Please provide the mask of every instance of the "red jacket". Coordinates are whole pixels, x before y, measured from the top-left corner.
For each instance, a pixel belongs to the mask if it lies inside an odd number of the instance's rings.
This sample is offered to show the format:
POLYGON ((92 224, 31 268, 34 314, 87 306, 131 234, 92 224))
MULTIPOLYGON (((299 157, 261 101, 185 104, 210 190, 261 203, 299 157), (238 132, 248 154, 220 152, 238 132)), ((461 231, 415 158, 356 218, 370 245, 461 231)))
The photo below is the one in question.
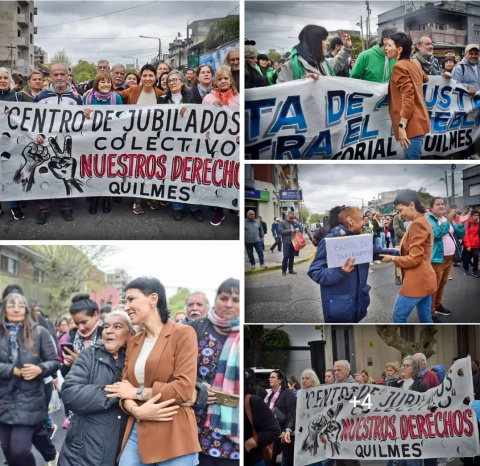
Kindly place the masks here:
POLYGON ((465 234, 463 238, 463 246, 466 248, 480 248, 480 222, 474 223, 471 218, 465 223, 465 234))

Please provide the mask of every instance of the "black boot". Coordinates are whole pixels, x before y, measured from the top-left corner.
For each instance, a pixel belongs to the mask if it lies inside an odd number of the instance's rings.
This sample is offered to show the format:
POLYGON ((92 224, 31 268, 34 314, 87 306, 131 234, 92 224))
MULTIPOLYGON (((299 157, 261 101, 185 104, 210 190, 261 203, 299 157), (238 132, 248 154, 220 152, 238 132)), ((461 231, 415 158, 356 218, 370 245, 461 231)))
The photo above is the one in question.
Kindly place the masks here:
POLYGON ((95 197, 90 200, 89 213, 93 215, 97 213, 98 203, 98 197, 95 197))
POLYGON ((102 209, 104 213, 107 213, 111 211, 111 206, 110 197, 104 197, 103 200, 102 205, 102 209))

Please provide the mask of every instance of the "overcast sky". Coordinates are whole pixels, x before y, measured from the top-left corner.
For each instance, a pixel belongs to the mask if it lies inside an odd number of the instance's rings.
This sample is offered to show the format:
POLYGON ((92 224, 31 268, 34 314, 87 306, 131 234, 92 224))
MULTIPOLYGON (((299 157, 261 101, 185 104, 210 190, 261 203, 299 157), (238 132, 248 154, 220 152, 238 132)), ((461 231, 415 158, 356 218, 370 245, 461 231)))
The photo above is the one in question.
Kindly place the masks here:
POLYGON ((239 14, 239 2, 213 1, 90 1, 44 1, 38 0, 34 2, 39 14, 35 18, 35 25, 38 29, 34 44, 47 51, 49 59, 58 51, 64 50, 75 63, 81 59, 95 63, 100 59, 108 59, 111 65, 118 63, 133 63, 131 57, 138 59, 141 66, 158 55, 158 40, 138 38, 142 35, 162 38, 162 54, 168 53, 168 45, 180 31, 182 37, 186 37, 187 25, 196 20, 223 17, 229 14, 239 14))
MULTIPOLYGON (((419 190, 421 186, 434 196, 446 196, 446 190, 445 181, 439 181, 445 177, 445 169, 447 173, 449 186, 449 195, 451 195, 451 164, 364 164, 322 165, 300 165, 300 184, 302 188, 305 204, 312 213, 323 213, 338 205, 353 205, 361 207, 362 203, 362 197, 365 207, 369 201, 378 198, 378 193, 400 189, 407 189, 419 190)), ((455 192, 458 196, 463 191, 462 170, 470 165, 457 165, 454 171, 455 181, 455 192)))
POLYGON ((243 254, 238 254, 239 250, 235 242, 216 242, 198 244, 193 241, 191 243, 153 242, 149 244, 127 245, 116 246, 118 252, 104 260, 104 264, 98 266, 104 272, 110 272, 117 268, 125 269, 133 279, 142 276, 150 276, 158 278, 166 288, 168 297, 174 294, 179 286, 192 290, 204 290, 212 303, 216 294, 216 290, 223 280, 231 277, 239 279, 243 273, 243 254))
MULTIPOLYGON (((305 25, 312 24, 323 26, 329 31, 341 29, 361 31, 358 24, 363 16, 365 34, 365 23, 367 15, 365 1, 344 1, 338 2, 323 1, 319 2, 271 1, 245 1, 245 37, 257 42, 255 48, 260 52, 265 52, 272 49, 285 53, 298 43, 298 34, 305 25)), ((370 1, 370 26, 372 35, 377 33, 377 18, 378 14, 392 9, 400 5, 400 1, 370 1)))

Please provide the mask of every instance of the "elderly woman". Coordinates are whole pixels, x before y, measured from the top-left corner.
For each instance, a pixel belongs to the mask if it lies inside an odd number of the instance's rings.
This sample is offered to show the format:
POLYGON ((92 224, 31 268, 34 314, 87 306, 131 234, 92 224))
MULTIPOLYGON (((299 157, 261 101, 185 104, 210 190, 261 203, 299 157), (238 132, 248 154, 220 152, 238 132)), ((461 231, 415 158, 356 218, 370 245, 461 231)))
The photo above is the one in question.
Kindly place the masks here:
MULTIPOLYGON (((35 323, 33 313, 25 297, 17 293, 9 293, 0 306, 0 443, 7 462, 9 466, 35 466, 36 462, 31 450, 33 435, 43 427, 47 418, 47 405, 45 400, 44 379, 55 374, 60 365, 54 340, 46 329, 35 323)), ((50 444, 49 449, 41 452, 46 461, 46 465, 55 464, 58 457, 55 448, 50 444)))
MULTIPOLYGON (((355 265, 355 258, 348 257, 342 267, 329 268, 327 262, 326 242, 323 238, 318 247, 317 252, 308 272, 309 277, 320 285, 323 311, 326 323, 355 322, 361 321, 366 315, 370 299, 369 293, 370 287, 367 283, 369 262, 355 265)), ((364 224, 362 213, 358 207, 350 206, 336 206, 330 213, 330 232, 325 238, 349 236, 361 234, 364 224)), ((400 254, 396 249, 383 249, 375 244, 373 248, 374 259, 379 254, 400 254)))
POLYGON ((214 87, 209 94, 206 95, 202 102, 204 105, 235 106, 239 107, 239 102, 240 100, 238 92, 235 86, 230 68, 226 66, 221 66, 217 71, 214 83, 214 87))
POLYGON ((120 381, 125 358, 125 352, 127 340, 136 333, 127 314, 121 311, 116 311, 107 315, 105 319, 101 342, 82 351, 68 374, 62 387, 62 400, 74 414, 73 414, 60 455, 59 463, 66 466, 99 464, 106 466, 115 466, 128 416, 120 409, 117 398, 110 398, 106 396, 105 387, 120 381), (100 443, 99 439, 110 439, 100 443))
POLYGON ((403 358, 401 366, 401 378, 396 382, 391 384, 392 387, 396 387, 419 392, 426 392, 429 388, 427 384, 423 379, 422 371, 418 361, 413 355, 409 355, 403 358))
POLYGON ((446 208, 444 199, 440 197, 436 197, 431 200, 430 207, 430 212, 426 217, 432 228, 434 240, 431 258, 432 265, 436 278, 436 288, 433 293, 432 298, 431 309, 432 319, 437 322, 436 314, 447 316, 451 316, 451 311, 445 308, 442 303, 443 294, 453 265, 456 245, 454 238, 462 239, 465 233, 465 223, 470 219, 470 214, 463 215, 458 217, 455 208, 450 209, 446 216, 446 208), (457 217, 458 224, 454 221, 457 217))
POLYGON ((212 88, 213 77, 213 68, 209 65, 205 64, 197 67, 195 71, 196 79, 196 85, 192 87, 194 102, 198 104, 201 104, 206 95, 211 92, 212 88))
POLYGON ((388 362, 385 366, 385 374, 384 385, 388 386, 392 386, 397 383, 400 379, 400 365, 397 360, 393 362, 388 362))
POLYGON ((339 35, 343 45, 339 53, 334 57, 330 58, 326 58, 328 46, 328 32, 324 27, 316 25, 306 25, 299 34, 299 43, 291 49, 290 60, 281 66, 278 74, 277 83, 300 79, 307 77, 311 77, 317 80, 322 76, 336 76, 335 73, 344 69, 351 54, 352 50, 352 42, 349 35, 339 31, 339 35))
MULTIPOLYGON (((197 103, 194 98, 192 92, 185 83, 185 77, 179 70, 171 70, 168 74, 167 84, 168 88, 165 94, 158 99, 158 104, 193 104, 197 103)), ((172 205, 175 221, 181 221, 184 216, 183 208, 184 204, 179 202, 173 202, 172 205)), ((197 222, 202 222, 203 218, 200 206, 195 204, 189 204, 189 209, 191 214, 197 222)), ((187 108, 182 108, 179 115, 183 116, 187 108)))
POLYGON ((402 190, 396 197, 394 204, 400 216, 404 218, 406 222, 412 222, 402 240, 400 252, 401 257, 395 257, 391 255, 383 255, 382 262, 394 262, 395 266, 402 268, 403 281, 393 308, 393 322, 398 323, 406 323, 411 312, 416 307, 420 323, 433 323, 430 310, 432 299, 431 295, 435 292, 436 286, 435 273, 430 262, 433 245, 433 233, 430 225, 424 214, 425 209, 415 192, 411 190, 402 190))
POLYGON ((306 369, 302 372, 301 377, 301 388, 303 389, 321 385, 320 381, 318 377, 313 369, 306 369))
POLYGON ((140 466, 144 463, 157 466, 167 462, 169 466, 197 465, 199 446, 194 414, 191 404, 195 389, 197 348, 194 331, 189 326, 174 324, 169 318, 165 289, 157 278, 140 277, 125 285, 125 309, 131 320, 132 324, 145 329, 130 340, 127 346, 122 381, 105 387, 108 393, 121 399, 121 408, 130 415, 123 440, 119 466, 140 466), (175 402, 176 409, 165 418, 164 408, 175 402), (156 404, 161 398, 162 403, 156 404))
MULTIPOLYGON (((83 97, 84 104, 88 106, 93 105, 123 105, 122 97, 113 90, 114 86, 111 75, 106 72, 100 72, 95 78, 92 91, 83 97)), ((93 215, 97 213, 98 207, 99 197, 92 197, 90 200, 89 213, 93 215)), ((110 196, 102 197, 102 209, 104 213, 109 213, 111 209, 110 196)), ((87 107, 84 111, 86 118, 90 118, 91 113, 91 109, 87 107)))
MULTIPOLYGON (((235 405, 239 395, 239 371, 240 285, 238 279, 229 278, 219 286, 213 307, 208 313, 206 318, 196 320, 189 323, 196 331, 198 344, 197 371, 197 387, 199 391, 196 405, 197 423, 201 448, 201 452, 199 456, 200 465, 217 465, 238 464, 239 454, 239 407, 235 405)), ((294 394, 289 390, 290 395, 295 398, 294 394)))
POLYGON ((424 135, 430 132, 430 121, 423 94, 423 83, 428 82, 429 79, 418 60, 410 58, 412 45, 411 37, 403 32, 397 32, 389 38, 386 47, 386 56, 390 59, 394 58, 398 61, 393 67, 389 85, 389 111, 396 140, 399 141, 404 153, 404 159, 420 159, 422 154, 424 135))

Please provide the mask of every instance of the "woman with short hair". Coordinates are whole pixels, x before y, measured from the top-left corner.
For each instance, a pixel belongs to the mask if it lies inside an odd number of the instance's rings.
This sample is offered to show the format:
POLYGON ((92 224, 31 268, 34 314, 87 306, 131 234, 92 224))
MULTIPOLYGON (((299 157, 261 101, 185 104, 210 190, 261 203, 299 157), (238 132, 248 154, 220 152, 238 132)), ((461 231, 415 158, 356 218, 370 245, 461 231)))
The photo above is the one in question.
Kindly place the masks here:
POLYGON ((303 389, 321 385, 320 381, 318 377, 313 369, 306 369, 302 372, 301 377, 301 388, 303 389))
POLYGON ((385 366, 385 375, 384 382, 383 384, 387 386, 391 386, 398 382, 400 379, 400 365, 398 361, 393 361, 395 362, 388 362, 385 366))
POLYGON ((197 67, 195 71, 196 79, 196 84, 192 88, 193 95, 195 103, 201 104, 206 95, 212 90, 212 86, 214 75, 213 69, 209 64, 204 64, 197 67))
POLYGON ((385 47, 387 59, 395 58, 397 62, 393 67, 388 90, 389 100, 389 110, 396 141, 399 141, 404 153, 404 159, 420 159, 422 154, 424 135, 430 132, 430 121, 423 94, 423 83, 430 81, 418 60, 410 58, 413 43, 410 37, 403 32, 397 32, 389 38, 385 47))
POLYGON ((221 66, 217 71, 215 79, 213 84, 213 88, 210 93, 206 95, 202 102, 204 105, 233 106, 239 107, 240 101, 240 97, 235 85, 231 70, 228 66, 221 66))

